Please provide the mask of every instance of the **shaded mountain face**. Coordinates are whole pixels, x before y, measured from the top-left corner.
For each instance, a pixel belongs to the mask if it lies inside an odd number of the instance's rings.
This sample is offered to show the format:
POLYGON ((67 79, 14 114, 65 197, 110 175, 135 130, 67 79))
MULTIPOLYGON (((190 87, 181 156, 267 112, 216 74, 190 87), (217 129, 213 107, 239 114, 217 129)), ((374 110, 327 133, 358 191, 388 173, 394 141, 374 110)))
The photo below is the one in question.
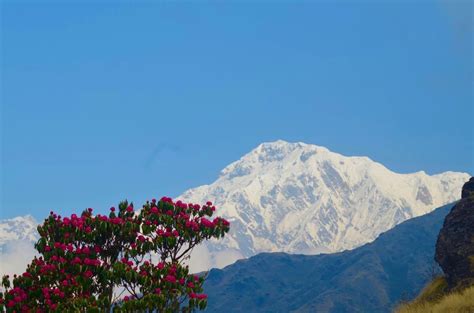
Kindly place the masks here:
POLYGON ((468 174, 449 172, 431 176, 423 172, 408 174, 398 174, 365 157, 346 157, 319 146, 281 141, 262 144, 239 160, 226 167, 214 183, 189 190, 178 198, 195 203, 203 203, 210 199, 219 207, 219 214, 231 221, 231 231, 224 239, 207 245, 210 255, 210 267, 221 267, 231 263, 237 259, 251 256, 261 252, 275 252, 280 251, 292 253, 313 254, 324 252, 336 252, 354 248, 373 240, 381 233, 408 219, 428 213, 434 208, 458 200, 463 183, 469 178, 468 174))
POLYGON ((436 260, 442 268, 449 286, 452 288, 459 286, 466 286, 474 284, 474 177, 473 177, 463 186, 462 193, 462 199, 455 205, 447 216, 445 220, 437 241, 436 250, 436 260))
POLYGON ((290 255, 283 253, 263 253, 245 260, 241 260, 221 270, 217 269, 211 270, 204 288, 209 297, 207 312, 316 312, 321 313, 390 312, 393 307, 402 300, 412 299, 431 278, 437 268, 433 260, 436 240, 444 219, 453 205, 447 205, 421 217, 409 220, 382 234, 373 242, 352 250, 339 253, 310 256, 302 255, 290 255))

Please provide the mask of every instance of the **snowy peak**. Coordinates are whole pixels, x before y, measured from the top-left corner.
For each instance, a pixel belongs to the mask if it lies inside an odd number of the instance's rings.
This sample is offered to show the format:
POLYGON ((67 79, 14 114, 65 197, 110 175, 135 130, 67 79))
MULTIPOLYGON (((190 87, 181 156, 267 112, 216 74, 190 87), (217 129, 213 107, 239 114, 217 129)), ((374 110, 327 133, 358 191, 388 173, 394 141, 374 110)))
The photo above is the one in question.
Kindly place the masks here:
POLYGON ((222 241, 209 246, 211 252, 231 249, 246 257, 265 251, 284 251, 294 253, 313 253, 322 251, 333 252, 356 247, 373 240, 381 233, 407 219, 427 213, 435 208, 459 199, 462 185, 470 176, 464 173, 447 172, 431 176, 422 171, 410 174, 394 173, 381 164, 364 157, 347 157, 322 147, 303 143, 290 143, 280 140, 275 142, 263 143, 237 161, 226 167, 214 183, 189 190, 180 197, 184 200, 194 202, 212 201, 218 205, 221 214, 233 222, 230 235, 222 241))
POLYGON ((0 220, 0 246, 1 246, 10 241, 17 240, 25 240, 29 241, 34 242, 38 239, 37 229, 38 223, 30 214, 25 216, 21 216, 10 219, 0 220))
POLYGON ((244 156, 239 160, 226 167, 221 173, 220 177, 227 176, 228 178, 249 175, 253 170, 281 162, 288 158, 292 153, 296 151, 298 152, 308 150, 308 154, 301 157, 306 158, 315 153, 329 151, 325 148, 316 146, 311 146, 303 143, 290 143, 280 140, 273 142, 263 143, 249 153, 244 156), (308 146, 312 147, 308 149, 308 146))

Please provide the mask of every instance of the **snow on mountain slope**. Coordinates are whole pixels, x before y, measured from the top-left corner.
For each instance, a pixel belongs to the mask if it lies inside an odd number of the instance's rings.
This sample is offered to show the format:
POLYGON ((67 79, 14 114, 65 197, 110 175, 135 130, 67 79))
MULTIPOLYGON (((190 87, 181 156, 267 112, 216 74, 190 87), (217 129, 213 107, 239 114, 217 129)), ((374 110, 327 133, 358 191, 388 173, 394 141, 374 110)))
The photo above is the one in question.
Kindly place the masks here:
POLYGON ((13 218, 11 219, 0 220, 0 277, 6 274, 18 274, 22 273, 35 254, 34 245, 39 236, 36 230, 38 223, 32 216, 28 215, 13 218))
POLYGON ((381 233, 408 219, 425 214, 436 208, 460 198, 462 184, 469 179, 470 175, 463 173, 447 172, 430 176, 423 172, 408 174, 397 174, 366 157, 347 157, 330 151, 326 148, 308 144, 277 141, 262 144, 239 160, 226 167, 214 183, 189 190, 177 198, 190 202, 201 203, 211 199, 219 209, 218 213, 231 221, 231 230, 228 236, 219 242, 208 243, 207 248, 211 255, 210 266, 222 267, 242 257, 249 257, 258 253, 279 251, 310 254, 322 252, 334 252, 357 247, 373 240, 381 233), (227 255, 227 260, 219 260, 219 256, 227 255))
POLYGON ((21 216, 10 219, 0 220, 0 253, 4 245, 11 241, 22 240, 28 241, 33 243, 39 238, 38 234, 36 229, 39 223, 30 215, 21 216))

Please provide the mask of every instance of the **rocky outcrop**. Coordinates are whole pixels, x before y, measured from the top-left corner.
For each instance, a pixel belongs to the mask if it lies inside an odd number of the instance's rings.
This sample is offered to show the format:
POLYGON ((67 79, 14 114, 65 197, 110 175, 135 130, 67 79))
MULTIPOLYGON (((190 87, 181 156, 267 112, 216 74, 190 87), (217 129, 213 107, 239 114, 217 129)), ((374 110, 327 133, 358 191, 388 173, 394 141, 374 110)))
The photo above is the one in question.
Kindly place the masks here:
POLYGON ((447 216, 445 220, 437 241, 435 259, 444 271, 448 284, 450 288, 461 287, 474 284, 474 176, 464 185, 462 191, 462 199, 455 205, 447 216))
POLYGON ((468 182, 464 184, 462 191, 462 198, 465 199, 463 198, 473 197, 474 195, 474 177, 471 177, 471 178, 468 182))

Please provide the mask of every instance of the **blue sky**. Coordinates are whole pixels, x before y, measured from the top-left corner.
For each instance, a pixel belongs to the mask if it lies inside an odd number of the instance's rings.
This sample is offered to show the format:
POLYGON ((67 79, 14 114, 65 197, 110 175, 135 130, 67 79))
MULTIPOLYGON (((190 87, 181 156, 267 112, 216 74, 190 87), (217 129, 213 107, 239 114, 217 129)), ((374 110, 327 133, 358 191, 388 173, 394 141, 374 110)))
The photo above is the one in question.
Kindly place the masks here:
POLYGON ((2 2, 2 120, 1 200, 0 219, 29 213, 41 219, 52 209, 66 214, 89 206, 104 211, 124 198, 137 202, 164 195, 176 196, 186 189, 214 181, 221 169, 262 142, 280 139, 317 144, 346 155, 366 155, 395 171, 405 173, 423 170, 434 173, 450 170, 474 173, 473 118, 472 8, 468 2, 404 2, 379 4, 364 2, 309 2, 294 4, 284 2, 230 3, 209 2, 120 4, 87 2, 71 5, 2 2))

